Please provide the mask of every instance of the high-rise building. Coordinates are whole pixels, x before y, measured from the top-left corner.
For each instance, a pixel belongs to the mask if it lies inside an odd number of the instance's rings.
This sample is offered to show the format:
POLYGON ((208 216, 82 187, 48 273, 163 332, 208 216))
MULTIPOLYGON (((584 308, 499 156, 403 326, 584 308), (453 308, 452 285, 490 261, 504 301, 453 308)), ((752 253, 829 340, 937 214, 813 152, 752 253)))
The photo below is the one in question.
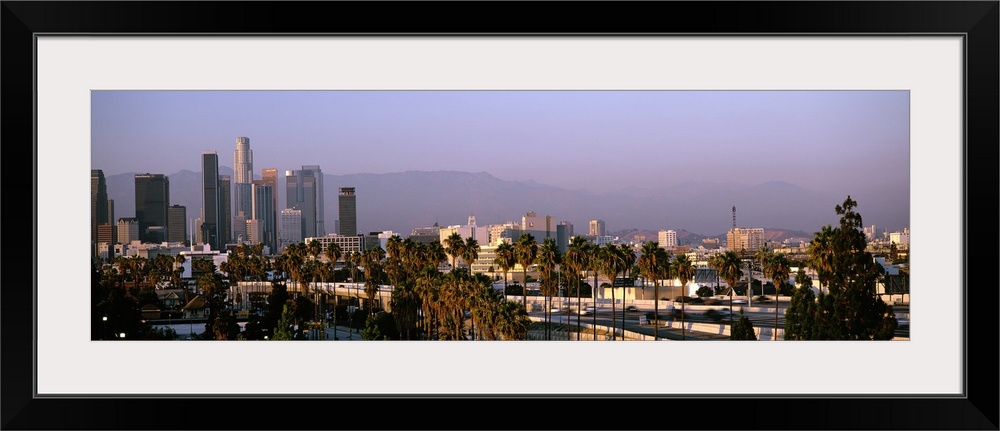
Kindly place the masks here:
POLYGON ((339 218, 339 235, 357 235, 356 202, 355 187, 341 187, 339 190, 338 200, 339 218))
POLYGON ((91 171, 91 184, 92 188, 91 203, 91 242, 97 244, 98 226, 106 223, 110 223, 109 217, 107 212, 108 208, 108 199, 106 181, 103 171, 99 169, 95 169, 91 171))
POLYGON ((262 221, 257 219, 245 220, 245 228, 244 228, 248 235, 245 241, 251 245, 262 244, 266 246, 262 221))
POLYGON ((271 185, 272 190, 273 202, 272 209, 273 213, 271 218, 272 222, 272 226, 268 227, 264 227, 265 231, 271 231, 273 236, 272 241, 271 253, 275 253, 277 251, 276 247, 278 231, 278 212, 281 207, 279 206, 278 195, 279 191, 277 183, 277 169, 273 168, 262 168, 261 183, 271 185))
POLYGON ((321 219, 323 202, 322 197, 322 185, 321 181, 322 175, 318 166, 303 166, 303 170, 286 170, 286 208, 294 208, 300 210, 302 215, 302 229, 301 238, 323 236, 318 234, 322 229, 321 219))
POLYGON ((220 206, 219 219, 220 227, 219 231, 220 237, 220 241, 223 247, 227 244, 232 242, 233 238, 232 233, 232 211, 231 188, 231 177, 228 175, 221 175, 219 179, 220 192, 219 193, 219 202, 220 206))
POLYGON ((237 137, 234 155, 233 196, 233 239, 237 241, 242 237, 244 241, 248 240, 245 221, 252 218, 252 193, 253 171, 253 155, 249 145, 250 141, 248 137, 237 137))
POLYGON ((162 174, 146 174, 135 174, 135 215, 139 225, 139 239, 145 243, 160 243, 166 241, 168 221, 167 210, 169 203, 169 180, 167 176, 162 174))
POLYGON ((727 249, 742 254, 750 254, 755 253, 765 244, 764 237, 764 228, 741 228, 733 227, 727 234, 727 249))
POLYGON ((659 247, 667 249, 672 249, 677 247, 677 236, 676 231, 672 230, 660 230, 658 233, 658 243, 659 247))
POLYGON ((179 205, 171 205, 168 209, 167 236, 167 242, 174 242, 185 243, 188 241, 187 232, 187 226, 186 207, 179 205))
POLYGON ((98 226, 98 244, 104 244, 110 246, 114 244, 114 231, 113 226, 115 225, 105 223, 98 226))
MULTIPOLYGON (((271 184, 267 184, 261 181, 255 181, 252 186, 252 220, 257 220, 257 225, 252 227, 258 232, 251 232, 258 236, 250 235, 252 245, 259 242, 269 247, 272 251, 276 249, 276 232, 272 229, 276 225, 274 218, 275 211, 273 206, 274 202, 273 196, 275 192, 271 184)), ((251 226, 248 222, 247 226, 251 226)))
POLYGON ((574 230, 574 226, 571 222, 567 221, 562 221, 558 224, 565 226, 567 237, 572 238, 575 234, 574 230))
POLYGON ((318 165, 303 165, 302 170, 307 173, 313 175, 316 186, 315 225, 315 230, 316 236, 326 236, 325 223, 325 197, 323 175, 322 171, 318 165))
POLYGON ((131 242, 139 239, 139 229, 138 220, 135 218, 120 218, 117 222, 117 234, 116 243, 121 244, 130 244, 131 242))
POLYGON ((606 236, 605 222, 604 220, 594 219, 595 220, 590 220, 589 225, 589 235, 594 236, 606 236))
POLYGON ((280 224, 278 244, 279 249, 279 253, 283 253, 286 247, 292 244, 302 242, 305 237, 302 234, 302 211, 298 209, 289 208, 280 211, 280 224))
POLYGON ((200 217, 193 219, 191 232, 193 236, 192 240, 192 244, 205 244, 204 238, 203 223, 203 219, 200 217))
POLYGON ((517 237, 527 232, 532 235, 537 243, 540 244, 547 238, 551 238, 556 241, 559 250, 564 252, 568 247, 569 237, 566 232, 566 226, 559 223, 556 217, 550 215, 540 216, 533 212, 528 212, 522 217, 521 230, 517 237))
POLYGON ((220 195, 218 154, 214 151, 205 151, 202 155, 202 195, 201 224, 200 230, 201 234, 200 242, 207 244, 214 250, 222 250, 224 244, 220 235, 220 216, 221 210, 220 195))

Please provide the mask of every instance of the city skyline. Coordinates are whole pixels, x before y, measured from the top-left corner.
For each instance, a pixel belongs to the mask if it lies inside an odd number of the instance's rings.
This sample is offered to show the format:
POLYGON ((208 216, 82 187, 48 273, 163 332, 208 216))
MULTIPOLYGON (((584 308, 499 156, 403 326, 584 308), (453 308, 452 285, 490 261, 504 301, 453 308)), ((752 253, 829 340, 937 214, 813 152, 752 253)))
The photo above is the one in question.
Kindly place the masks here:
MULTIPOLYGON (((670 186, 691 183, 754 185, 767 182, 786 182, 820 193, 858 198, 864 207, 881 216, 875 223, 897 227, 909 225, 909 93, 905 91, 97 91, 93 92, 92 165, 110 175, 128 172, 161 172, 165 174, 195 169, 191 155, 206 151, 233 151, 233 138, 250 140, 257 165, 288 171, 315 164, 329 175, 423 171, 486 172, 501 180, 535 183, 591 193, 655 194, 670 186), (891 222, 881 215, 891 212, 891 222)), ((336 214, 319 221, 334 222, 336 214)), ((365 192, 367 199, 380 198, 365 192)), ((521 208, 516 213, 538 209, 521 208)))

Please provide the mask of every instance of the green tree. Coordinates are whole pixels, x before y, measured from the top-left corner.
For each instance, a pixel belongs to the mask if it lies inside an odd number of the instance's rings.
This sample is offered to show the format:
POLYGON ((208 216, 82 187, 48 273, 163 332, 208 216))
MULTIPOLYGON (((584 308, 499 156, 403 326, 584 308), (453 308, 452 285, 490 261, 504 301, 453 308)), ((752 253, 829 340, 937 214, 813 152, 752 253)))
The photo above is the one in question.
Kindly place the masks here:
POLYGON ((380 311, 373 315, 369 315, 365 323, 365 327, 362 333, 362 340, 399 340, 399 334, 397 330, 396 324, 392 314, 384 311, 380 311))
POLYGON ((740 313, 740 317, 736 324, 732 326, 730 340, 757 340, 752 323, 744 314, 741 307, 740 313))
POLYGON ((240 332, 240 328, 236 321, 236 319, 231 310, 225 309, 218 312, 212 326, 213 335, 216 340, 236 340, 240 332))
POLYGON ((290 302, 286 302, 283 306, 281 317, 277 324, 273 333, 272 340, 291 340, 294 322, 293 312, 290 306, 290 302))
POLYGON ((825 249, 818 246, 810 248, 809 262, 826 262, 828 267, 815 268, 822 283, 828 285, 829 295, 821 292, 816 302, 816 312, 809 316, 807 305, 801 302, 813 300, 805 292, 793 296, 789 309, 790 316, 786 315, 786 339, 863 340, 891 340, 898 324, 891 306, 878 297, 875 288, 878 272, 873 256, 866 250, 867 242, 862 231, 862 217, 855 210, 858 203, 849 197, 841 204, 835 207, 836 213, 842 217, 837 228, 828 227, 817 234, 812 243, 819 244, 821 235, 830 246, 825 249))

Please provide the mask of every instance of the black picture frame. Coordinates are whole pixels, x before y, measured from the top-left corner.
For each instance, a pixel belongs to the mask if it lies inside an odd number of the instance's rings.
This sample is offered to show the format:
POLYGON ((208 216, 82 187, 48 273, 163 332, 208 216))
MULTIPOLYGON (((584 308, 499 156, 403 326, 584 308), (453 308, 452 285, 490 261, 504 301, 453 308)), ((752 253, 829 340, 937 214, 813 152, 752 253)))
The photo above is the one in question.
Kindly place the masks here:
MULTIPOLYGON (((543 7, 537 3, 474 3, 176 2, 2 2, 2 137, 10 165, 4 172, 6 203, 35 201, 36 165, 31 176, 23 174, 27 142, 34 142, 34 38, 37 33, 208 34, 308 33, 560 35, 613 34, 715 34, 745 36, 773 34, 961 34, 965 42, 965 170, 963 246, 965 273, 959 277, 966 292, 979 270, 996 267, 998 177, 998 69, 1000 5, 997 1, 855 2, 652 2, 610 4, 593 2, 556 3, 543 7), (984 247, 974 251, 968 238, 972 231, 984 247), (389 15, 410 18, 401 22, 389 15)), ((667 397, 465 396, 375 397, 343 399, 283 397, 265 398, 218 396, 147 398, 35 398, 33 382, 33 291, 23 275, 29 267, 37 275, 39 246, 24 225, 35 223, 34 212, 6 211, 2 305, 2 428, 8 429, 525 429, 998 429, 998 341, 995 309, 999 292, 987 283, 965 307, 966 354, 964 397, 830 397, 713 397, 681 399, 667 397), (540 408, 573 413, 535 415, 540 408)), ((200 375, 198 369, 184 369, 179 379, 200 375)))

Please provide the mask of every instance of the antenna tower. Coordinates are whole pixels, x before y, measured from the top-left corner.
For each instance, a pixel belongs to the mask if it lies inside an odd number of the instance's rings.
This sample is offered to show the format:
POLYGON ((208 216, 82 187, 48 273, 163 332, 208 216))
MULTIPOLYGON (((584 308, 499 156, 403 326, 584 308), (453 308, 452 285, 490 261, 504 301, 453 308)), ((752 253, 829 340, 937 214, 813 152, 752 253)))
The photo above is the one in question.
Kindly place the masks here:
POLYGON ((732 208, 733 216, 733 227, 735 230, 736 226, 736 207, 735 204, 732 208))

